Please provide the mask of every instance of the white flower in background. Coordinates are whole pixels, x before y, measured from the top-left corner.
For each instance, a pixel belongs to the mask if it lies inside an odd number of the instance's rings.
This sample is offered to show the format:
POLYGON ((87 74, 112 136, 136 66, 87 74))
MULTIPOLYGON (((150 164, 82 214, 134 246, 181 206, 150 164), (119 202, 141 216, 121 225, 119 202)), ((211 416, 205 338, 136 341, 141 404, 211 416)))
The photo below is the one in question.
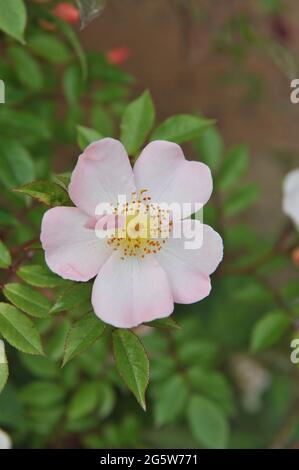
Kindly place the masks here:
POLYGON ((264 393, 268 388, 271 382, 270 376, 267 370, 260 364, 258 362, 247 356, 242 354, 235 354, 230 363, 232 373, 243 397, 241 397, 243 408, 249 413, 257 413, 263 406, 262 398, 264 393))
POLYGON ((290 217, 299 230, 299 168, 294 170, 287 174, 284 180, 283 185, 283 209, 284 213, 290 217))
POLYGON ((1 429, 0 430, 0 450, 9 449, 13 448, 12 447, 12 442, 10 436, 5 432, 1 429))

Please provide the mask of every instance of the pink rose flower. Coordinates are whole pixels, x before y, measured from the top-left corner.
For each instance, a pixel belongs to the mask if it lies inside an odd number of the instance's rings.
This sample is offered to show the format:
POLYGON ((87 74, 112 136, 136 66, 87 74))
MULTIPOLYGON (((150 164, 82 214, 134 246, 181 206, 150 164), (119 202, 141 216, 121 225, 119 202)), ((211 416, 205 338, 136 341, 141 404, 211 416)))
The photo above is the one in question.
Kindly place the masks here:
POLYGON ((299 228, 299 169, 295 169, 288 173, 284 179, 283 184, 283 212, 290 217, 294 224, 299 228))
POLYGON ((9 435, 1 429, 0 430, 0 450, 9 449, 13 448, 12 447, 12 441, 9 435))
POLYGON ((115 48, 108 51, 107 51, 106 55, 107 61, 111 64, 116 65, 120 65, 126 62, 129 58, 131 54, 131 50, 129 47, 125 46, 121 46, 115 48))
MULTIPOLYGON (((118 195, 125 195, 130 207, 143 204, 146 209, 155 203, 160 208, 162 203, 196 204, 205 204, 212 194, 212 178, 209 168, 203 163, 186 160, 179 145, 165 141, 154 141, 146 146, 132 169, 127 153, 119 141, 108 138, 90 144, 80 157, 73 172, 69 188, 69 195, 76 207, 56 207, 46 211, 42 222, 41 239, 48 267, 63 278, 78 281, 88 281, 96 276, 92 293, 92 305, 97 316, 107 323, 119 328, 132 328, 142 323, 169 316, 173 312, 174 302, 187 304, 196 302, 208 296, 211 289, 210 274, 215 271, 223 256, 223 245, 221 237, 210 227, 197 220, 191 222, 193 229, 202 233, 202 245, 195 249, 186 249, 185 237, 151 238, 147 233, 139 238, 138 232, 143 224, 138 222, 134 226, 137 236, 128 235, 125 229, 123 237, 99 238, 96 232, 119 225, 125 227, 123 218, 114 215, 96 216, 98 203, 110 203, 116 215, 118 195)), ((180 222, 184 230, 191 219, 177 220, 171 217, 169 228, 180 222)), ((191 206, 188 214, 184 213, 184 218, 192 214, 191 206)))
POLYGON ((79 22, 80 18, 80 12, 78 8, 73 5, 66 2, 61 2, 56 5, 52 10, 53 15, 70 24, 75 24, 79 22))

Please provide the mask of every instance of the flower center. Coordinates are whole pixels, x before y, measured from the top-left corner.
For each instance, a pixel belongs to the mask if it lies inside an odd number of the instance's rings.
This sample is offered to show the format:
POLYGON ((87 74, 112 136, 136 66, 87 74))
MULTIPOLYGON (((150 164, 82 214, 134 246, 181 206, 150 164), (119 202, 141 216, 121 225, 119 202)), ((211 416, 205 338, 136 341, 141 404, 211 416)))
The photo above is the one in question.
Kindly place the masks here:
POLYGON ((152 203, 150 197, 144 193, 148 191, 144 189, 139 191, 139 193, 132 193, 130 202, 123 203, 119 203, 114 207, 113 212, 117 217, 119 224, 115 229, 107 241, 108 245, 121 254, 121 259, 128 257, 136 257, 143 258, 147 255, 158 253, 169 236, 172 225, 170 218, 170 212, 156 203, 152 203))

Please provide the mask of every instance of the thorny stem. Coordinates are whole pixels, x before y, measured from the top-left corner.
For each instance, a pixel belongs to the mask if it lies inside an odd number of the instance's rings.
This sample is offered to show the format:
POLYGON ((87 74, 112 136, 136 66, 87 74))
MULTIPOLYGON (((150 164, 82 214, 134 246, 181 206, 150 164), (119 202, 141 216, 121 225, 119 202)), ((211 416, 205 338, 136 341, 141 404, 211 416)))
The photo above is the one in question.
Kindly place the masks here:
POLYGON ((268 278, 258 273, 255 273, 254 276, 256 279, 258 281, 272 293, 274 299, 277 306, 283 310, 290 316, 292 316, 292 312, 278 289, 270 282, 268 278))
POLYGON ((298 246, 298 241, 292 244, 288 243, 290 237, 293 233, 292 225, 288 224, 282 230, 281 234, 272 248, 269 252, 263 255, 252 263, 245 267, 228 267, 220 268, 220 272, 224 274, 235 275, 241 275, 252 274, 267 262, 272 260, 274 256, 280 255, 287 254, 291 251, 298 246))
POLYGON ((38 239, 32 239, 16 247, 12 248, 11 253, 14 255, 15 259, 12 264, 6 272, 6 277, 3 283, 0 284, 0 288, 3 289, 5 284, 15 275, 22 262, 32 257, 34 249, 33 250, 32 245, 37 242, 38 242, 38 239))
POLYGON ((294 402, 286 418, 285 422, 280 430, 278 434, 273 441, 270 447, 272 449, 281 449, 286 448, 288 444, 289 438, 296 424, 298 419, 299 409, 299 399, 294 401, 294 402))

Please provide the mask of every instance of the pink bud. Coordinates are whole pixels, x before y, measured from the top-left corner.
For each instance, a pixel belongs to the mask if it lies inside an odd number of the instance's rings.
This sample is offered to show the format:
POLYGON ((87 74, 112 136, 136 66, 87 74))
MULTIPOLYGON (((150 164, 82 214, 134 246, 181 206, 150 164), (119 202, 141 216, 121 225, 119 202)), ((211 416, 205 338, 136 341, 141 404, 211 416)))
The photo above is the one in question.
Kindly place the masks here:
POLYGON ((131 54, 131 50, 129 47, 125 46, 121 46, 110 50, 106 53, 106 57, 109 63, 115 65, 119 65, 124 63, 127 61, 131 54))
POLYGON ((80 19, 80 13, 79 9, 72 5, 66 2, 62 2, 58 4, 52 9, 52 11, 53 15, 61 19, 67 23, 72 24, 76 24, 80 19))

